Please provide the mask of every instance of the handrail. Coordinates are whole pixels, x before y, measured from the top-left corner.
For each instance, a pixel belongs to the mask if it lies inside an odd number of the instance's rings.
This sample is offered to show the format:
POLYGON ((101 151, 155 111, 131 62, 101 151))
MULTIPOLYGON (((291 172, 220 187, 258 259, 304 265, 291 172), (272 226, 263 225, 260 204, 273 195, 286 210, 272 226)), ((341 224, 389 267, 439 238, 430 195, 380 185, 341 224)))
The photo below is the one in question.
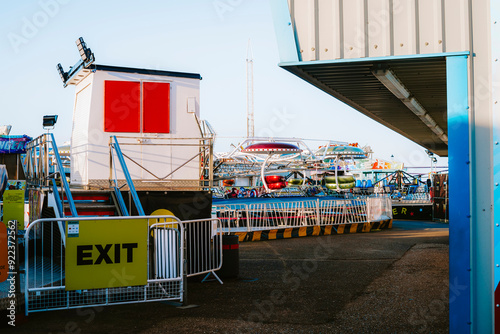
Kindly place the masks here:
POLYGON ((112 149, 113 147, 116 152, 116 154, 121 166, 124 175, 135 205, 139 216, 144 216, 145 214, 141 203, 134 185, 127 167, 121 150, 115 135, 110 137, 112 140, 110 144, 112 149))
POLYGON ((55 180, 52 180, 52 186, 54 194, 54 197, 59 214, 60 217, 64 217, 64 206, 59 194, 55 180))
MULTIPOLYGON (((64 199, 64 194, 65 194, 70 208, 71 214, 74 218, 78 216, 76 208, 64 171, 56 142, 53 133, 47 133, 49 134, 44 134, 32 140, 28 144, 27 159, 26 164, 27 166, 26 177, 30 186, 34 186, 39 188, 46 187, 51 187, 50 180, 54 180, 58 177, 55 176, 58 171, 61 182, 61 190, 63 194, 62 198, 64 199), (54 165, 52 158, 55 158, 56 171, 50 174, 49 160, 52 161, 52 165, 54 165), (52 153, 49 148, 50 143, 52 150, 52 153)), ((64 218, 64 206, 60 213, 64 218)), ((54 191, 58 191, 56 186, 54 191)))
MULTIPOLYGON (((199 190, 204 190, 213 186, 213 145, 214 139, 212 136, 208 137, 165 137, 145 136, 135 137, 114 135, 110 137, 109 145, 111 146, 113 141, 119 142, 120 150, 123 146, 122 153, 125 161, 130 162, 139 168, 148 175, 141 178, 134 178, 135 185, 139 187, 144 182, 160 182, 168 185, 168 187, 188 188, 196 188, 199 190), (140 161, 132 156, 127 155, 125 147, 157 147, 161 150, 165 147, 190 148, 184 152, 190 152, 193 147, 193 153, 185 153, 191 155, 183 157, 171 167, 172 171, 167 171, 163 168, 153 167, 145 161, 140 161), (181 174, 179 171, 189 169, 192 169, 186 178, 173 176, 181 174), (196 177, 193 170, 198 167, 198 172, 196 177), (195 155, 194 148, 197 150, 195 155)), ((113 171, 110 167, 110 182, 113 183, 113 171)))
POLYGON ((127 209, 122 195, 118 187, 114 186, 113 189, 119 206, 122 216, 129 216, 128 210, 127 209))
MULTIPOLYGON (((59 172, 61 179, 61 183, 63 186, 70 209, 71 213, 73 217, 77 217, 78 216, 77 212, 71 192, 65 175, 64 170, 62 167, 62 163, 58 150, 53 133, 50 133, 52 146, 54 155, 56 159, 57 164, 57 168, 59 172)), ((64 213, 64 209, 63 212, 63 216, 65 216, 64 213)))

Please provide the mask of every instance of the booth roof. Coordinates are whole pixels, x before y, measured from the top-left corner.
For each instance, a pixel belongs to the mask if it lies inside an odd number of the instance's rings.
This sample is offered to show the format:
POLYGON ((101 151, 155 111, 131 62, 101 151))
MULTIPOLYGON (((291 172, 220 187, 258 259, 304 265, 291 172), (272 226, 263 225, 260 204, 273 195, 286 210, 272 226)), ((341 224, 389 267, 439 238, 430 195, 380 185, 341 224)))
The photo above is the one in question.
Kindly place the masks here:
POLYGON ((105 71, 127 73, 133 73, 151 75, 164 76, 175 77, 196 79, 200 80, 202 79, 201 75, 196 73, 178 72, 161 70, 149 69, 136 68, 105 65, 92 64, 89 69, 100 71, 105 71))

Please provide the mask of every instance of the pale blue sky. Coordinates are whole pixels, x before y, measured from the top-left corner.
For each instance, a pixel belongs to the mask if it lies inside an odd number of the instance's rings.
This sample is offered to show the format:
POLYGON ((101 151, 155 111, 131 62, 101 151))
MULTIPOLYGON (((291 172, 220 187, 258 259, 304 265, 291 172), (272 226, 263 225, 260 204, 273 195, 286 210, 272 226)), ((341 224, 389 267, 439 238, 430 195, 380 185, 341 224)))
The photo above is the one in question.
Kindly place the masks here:
MULTIPOLYGON (((77 62, 79 56, 74 41, 81 35, 96 55, 96 63, 101 64, 200 73, 203 78, 201 85, 201 116, 212 124, 220 137, 216 145, 216 151, 229 150, 229 143, 246 134, 246 51, 248 39, 251 39, 254 57, 255 113, 255 135, 339 140, 371 145, 377 157, 389 159, 391 155, 408 165, 429 166, 429 160, 421 147, 366 117, 309 84, 278 67, 279 58, 270 7, 267 0, 199 0, 127 1, 26 0, 5 2, 0 6, 0 124, 13 124, 12 134, 25 134, 36 136, 42 133, 42 115, 58 113, 59 119, 54 132, 59 144, 70 139, 74 93, 74 87, 63 88, 55 65, 61 62, 65 69, 77 62)), ((440 159, 439 165, 446 164, 447 159, 440 159)))

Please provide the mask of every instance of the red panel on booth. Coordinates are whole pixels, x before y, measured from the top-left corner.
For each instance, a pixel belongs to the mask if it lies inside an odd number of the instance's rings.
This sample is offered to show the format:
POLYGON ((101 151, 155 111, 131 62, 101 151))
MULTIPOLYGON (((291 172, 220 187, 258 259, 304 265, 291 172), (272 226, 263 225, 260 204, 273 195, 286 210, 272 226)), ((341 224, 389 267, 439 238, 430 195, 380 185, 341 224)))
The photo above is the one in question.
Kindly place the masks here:
POLYGON ((135 133, 140 132, 140 82, 124 81, 105 81, 104 94, 104 131, 109 132, 124 132, 135 133))
POLYGON ((148 133, 170 133, 170 83, 148 82, 143 82, 143 132, 148 133))

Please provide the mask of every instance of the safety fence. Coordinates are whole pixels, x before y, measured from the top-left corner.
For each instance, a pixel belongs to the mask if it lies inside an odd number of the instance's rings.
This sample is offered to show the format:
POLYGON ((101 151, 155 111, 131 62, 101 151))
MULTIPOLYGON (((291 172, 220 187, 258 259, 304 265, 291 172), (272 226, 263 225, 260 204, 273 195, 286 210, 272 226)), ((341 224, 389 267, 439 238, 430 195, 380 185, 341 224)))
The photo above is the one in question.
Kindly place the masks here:
MULTIPOLYGON (((72 216, 77 216, 77 213, 64 169, 62 161, 53 133, 46 133, 34 139, 27 144, 27 149, 25 163, 25 170, 28 186, 33 188, 46 187, 52 186, 56 198, 67 198, 69 206, 72 216), (58 188, 57 184, 61 185, 58 188)), ((62 206, 57 208, 62 211, 62 206)))
POLYGON ((317 199, 298 201, 283 201, 242 204, 235 204, 213 205, 212 215, 221 221, 223 233, 240 232, 249 232, 263 230, 309 226, 335 225, 360 223, 383 220, 392 218, 392 211, 390 199, 386 196, 373 198, 355 199, 323 200, 317 199))
POLYGON ((222 266, 222 235, 216 231, 221 227, 217 219, 182 221, 172 216, 141 216, 139 217, 89 217, 50 219, 40 219, 30 224, 25 235, 24 274, 23 286, 26 314, 41 311, 156 301, 185 301, 185 277, 213 272, 222 266))
MULTIPOLYGON (((213 130, 208 123, 197 119, 196 122, 201 125, 200 130, 200 137, 184 138, 173 138, 114 136, 110 137, 110 181, 120 189, 126 186, 133 190, 166 190, 191 190, 195 191, 213 188, 213 153, 214 135, 213 130), (163 156, 171 156, 171 161, 161 163, 159 159, 163 156), (114 162, 115 156, 118 161, 114 162), (138 152, 136 147, 140 147, 138 152)), ((100 180, 91 180, 96 185, 100 185, 100 180)))
POLYGON ((202 219, 198 220, 182 221, 185 229, 186 249, 186 261, 187 265, 186 272, 187 277, 205 274, 212 274, 222 283, 214 272, 222 267, 222 234, 219 232, 221 228, 219 219, 211 219, 202 219))
POLYGON ((404 196, 399 196, 393 195, 392 197, 395 202, 407 204, 431 204, 432 202, 431 198, 430 193, 426 192, 416 192, 418 193, 408 194, 404 196))

